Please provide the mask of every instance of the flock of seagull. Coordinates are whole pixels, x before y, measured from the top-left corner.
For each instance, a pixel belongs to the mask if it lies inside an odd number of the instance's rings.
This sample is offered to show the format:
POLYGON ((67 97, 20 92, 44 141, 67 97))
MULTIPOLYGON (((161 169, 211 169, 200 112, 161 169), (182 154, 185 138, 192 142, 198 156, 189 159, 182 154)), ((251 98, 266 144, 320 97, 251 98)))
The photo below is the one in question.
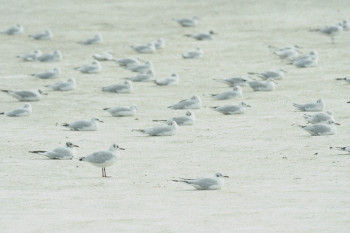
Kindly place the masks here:
MULTIPOLYGON (((154 69, 151 61, 145 61, 139 58, 132 58, 114 59, 112 52, 106 51, 91 55, 95 60, 90 64, 86 64, 74 69, 85 74, 93 74, 101 72, 102 68, 101 61, 114 61, 121 67, 135 73, 135 76, 126 78, 123 82, 102 87, 102 92, 123 93, 128 93, 132 92, 134 82, 147 82, 152 81, 159 86, 177 85, 180 77, 175 73, 163 79, 154 80, 154 69)), ((257 73, 249 73, 245 76, 237 76, 224 79, 213 79, 227 85, 232 89, 219 93, 209 94, 214 100, 225 100, 243 97, 242 87, 247 85, 254 91, 274 91, 276 87, 275 80, 281 80, 287 72, 281 69, 275 69, 257 73)), ((201 98, 195 94, 189 98, 178 102, 167 108, 186 110, 184 115, 175 116, 167 120, 154 120, 163 124, 147 129, 134 129, 133 131, 141 132, 150 136, 170 136, 175 134, 178 126, 195 124, 196 118, 192 109, 198 109, 202 107, 201 98)), ((298 111, 309 112, 318 112, 313 114, 307 113, 303 116, 309 124, 299 126, 313 136, 333 135, 336 131, 336 124, 331 112, 325 110, 325 103, 323 99, 319 99, 313 102, 294 105, 298 111)), ((300 46, 295 45, 282 48, 270 47, 279 58, 287 61, 287 63, 299 68, 305 68, 317 66, 318 62, 318 54, 314 49, 306 54, 302 54, 300 46)), ((86 161, 102 169, 102 177, 106 177, 106 167, 113 165, 119 156, 118 151, 124 149, 113 143, 107 150, 98 151, 81 158, 80 161, 86 161)), ((180 178, 172 181, 187 183, 200 190, 214 190, 223 188, 225 176, 219 172, 212 176, 195 179, 180 178)), ((38 150, 29 152, 43 155, 51 159, 65 160, 73 158, 77 145, 67 141, 65 145, 49 151, 38 150)), ((63 59, 62 53, 58 50, 44 54, 39 50, 35 50, 26 54, 22 54, 17 57, 24 61, 57 62, 63 59)), ((0 90, 22 102, 40 101, 46 93, 39 89, 34 90, 0 90)), ((75 131, 93 131, 98 130, 101 120, 93 116, 90 120, 80 120, 69 123, 63 123, 62 126, 75 131)), ((343 20, 342 22, 319 29, 311 29, 331 38, 331 42, 335 43, 335 37, 350 29, 348 20, 343 20)), ((242 101, 240 103, 211 107, 216 111, 225 115, 242 114, 250 105, 242 101)), ((165 47, 164 38, 160 38, 155 41, 129 47, 138 53, 152 53, 165 47)), ((127 117, 134 116, 138 110, 136 105, 120 106, 102 109, 115 117, 127 117)), ((68 79, 44 86, 55 91, 70 91, 75 89, 77 85, 75 78, 68 79)), ((10 117, 20 117, 32 115, 32 108, 30 103, 26 103, 23 107, 0 113, 10 117)), ((31 75, 40 79, 55 79, 62 73, 58 67, 31 75)), ((196 34, 185 34, 186 37, 201 41, 214 39, 216 32, 212 31, 196 34)), ((205 54, 199 46, 192 50, 182 54, 182 59, 199 59, 205 54)), ((183 27, 195 27, 199 20, 196 16, 191 18, 172 19, 183 27)), ((52 30, 48 30, 28 36, 35 40, 49 40, 53 38, 52 30)), ((103 39, 99 33, 92 37, 77 43, 84 45, 90 45, 102 43, 103 39)), ((2 31, 1 34, 16 35, 24 32, 23 26, 15 25, 2 31)), ((336 148, 350 153, 350 146, 336 148)), ((350 77, 343 77, 336 80, 344 80, 350 83, 350 77)))

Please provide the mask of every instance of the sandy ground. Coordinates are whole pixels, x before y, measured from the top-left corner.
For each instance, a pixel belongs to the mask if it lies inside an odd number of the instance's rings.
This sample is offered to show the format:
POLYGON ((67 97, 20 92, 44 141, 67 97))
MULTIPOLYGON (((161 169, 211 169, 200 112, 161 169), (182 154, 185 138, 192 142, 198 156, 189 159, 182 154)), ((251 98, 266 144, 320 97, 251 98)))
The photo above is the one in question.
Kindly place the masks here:
MULTIPOLYGON (((348 146, 350 124, 349 85, 333 80, 349 74, 349 32, 344 33, 331 45, 329 38, 307 31, 312 27, 317 27, 337 22, 349 16, 350 5, 344 0, 328 1, 234 1, 230 0, 210 1, 66 1, 0 1, 0 29, 19 23, 25 27, 25 33, 17 36, 0 35, 0 89, 26 89, 41 88, 47 91, 43 86, 70 77, 77 78, 78 88, 70 92, 51 92, 41 101, 32 103, 33 115, 26 118, 13 118, 1 116, 0 153, 0 224, 1 232, 287 232, 350 232, 350 190, 349 155, 341 155, 336 151, 329 150, 329 146, 348 146), (117 58, 139 56, 154 63, 157 79, 175 72, 181 77, 178 87, 158 87, 151 83, 135 83, 132 94, 110 94, 101 92, 101 87, 120 82, 131 73, 110 62, 103 63, 103 71, 95 75, 80 74, 72 68, 92 61, 91 54, 107 50, 115 51, 117 58), (284 79, 279 81, 277 91, 264 93, 254 92, 248 87, 244 87, 244 100, 252 106, 242 115, 226 116, 214 111, 209 107, 238 101, 215 101, 204 94, 221 92, 229 88, 211 79, 245 74, 250 71, 260 72, 274 68, 282 68, 288 71, 284 79), (168 106, 194 94, 201 95, 204 107, 195 111, 198 120, 194 126, 181 127, 174 137, 148 137, 130 130, 157 125, 151 119, 165 119, 185 112, 180 110, 168 110, 168 106), (305 124, 301 113, 295 111, 291 103, 312 101, 323 97, 329 110, 333 111, 336 119, 341 124, 335 136, 313 137, 292 124, 305 124), (272 54, 267 45, 283 46, 299 44, 307 54, 312 48, 318 51, 320 58, 318 68, 300 69, 287 65, 272 54), (121 152, 121 159, 113 166, 106 169, 110 179, 102 178, 100 169, 79 161, 79 157, 108 148, 114 142, 127 150, 121 152), (222 191, 195 191, 192 187, 170 181, 177 177, 197 177, 220 172, 230 176, 222 191), (27 152, 31 150, 46 150, 63 145, 67 140, 79 145, 76 157, 69 161, 55 161, 27 152), (56 49, 62 50, 64 59, 57 63, 22 62, 15 56, 38 48, 47 53, 56 49), (97 132, 71 132, 56 124, 90 118, 95 115, 105 122, 97 132), (160 37, 165 39, 167 47, 153 55, 137 55, 128 45, 152 41, 160 37), (136 103, 139 108, 136 117, 118 119, 110 116, 102 108, 136 103), (57 80, 40 80, 26 75, 58 66, 63 73, 57 80), (214 40, 199 42, 182 35, 188 33, 202 32, 212 30, 218 33, 214 40), (200 24, 194 28, 182 28, 170 19, 194 16, 200 17, 200 24), (34 41, 26 35, 50 28, 55 35, 51 41, 34 41), (200 45, 205 53, 203 58, 195 60, 183 60, 180 54, 200 45), (105 40, 100 45, 84 46, 75 43, 100 32, 105 40)), ((8 111, 23 104, 5 94, 0 95, 0 111, 8 111)))

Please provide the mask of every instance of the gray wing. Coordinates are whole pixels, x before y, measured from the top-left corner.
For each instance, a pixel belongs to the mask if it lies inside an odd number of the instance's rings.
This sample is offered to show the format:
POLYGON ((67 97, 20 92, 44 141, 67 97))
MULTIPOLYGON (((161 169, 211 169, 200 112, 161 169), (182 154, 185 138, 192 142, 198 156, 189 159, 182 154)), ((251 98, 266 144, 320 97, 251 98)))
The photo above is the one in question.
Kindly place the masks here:
POLYGON ((187 183, 192 184, 192 185, 200 187, 202 189, 209 189, 211 186, 218 185, 217 181, 213 179, 209 178, 202 178, 198 179, 192 180, 187 180, 187 183))
POLYGON ((252 81, 254 82, 249 82, 249 86, 255 90, 259 90, 261 88, 265 88, 266 86, 266 84, 261 82, 255 81, 257 82, 252 81))
POLYGON ((236 105, 225 105, 227 106, 222 106, 217 108, 217 110, 225 114, 227 113, 231 113, 239 110, 241 108, 236 105))
POLYGON ((27 98, 36 97, 37 95, 37 94, 31 91, 26 91, 27 90, 23 91, 18 91, 14 92, 14 94, 20 96, 22 98, 27 98))
POLYGON ((20 108, 22 109, 16 109, 6 113, 7 116, 14 117, 19 116, 25 113, 29 113, 27 109, 26 109, 20 108))
POLYGON ((52 54, 45 54, 43 55, 39 57, 38 56, 38 60, 42 62, 51 61, 54 59, 54 55, 52 54))
POLYGON ((104 163, 106 161, 110 160, 115 155, 112 152, 108 151, 100 151, 96 152, 92 153, 94 154, 89 155, 82 159, 84 161, 85 161, 93 163, 104 163))
POLYGON ((77 129, 81 129, 84 128, 89 127, 91 126, 91 122, 89 121, 78 121, 74 122, 70 124, 69 123, 69 128, 77 129))
POLYGON ((173 117, 172 120, 174 120, 178 125, 182 125, 190 120, 189 119, 187 116, 180 116, 178 117, 173 117))
POLYGON ((72 158, 73 155, 72 154, 70 151, 63 147, 58 147, 51 151, 46 152, 45 155, 46 156, 53 159, 59 159, 72 158))
POLYGON ((56 74, 50 71, 47 72, 39 73, 35 75, 36 77, 46 79, 50 78, 56 74))
POLYGON ((219 100, 223 100, 233 98, 237 96, 238 96, 236 92, 232 91, 225 91, 227 92, 220 93, 213 96, 215 99, 219 100))
POLYGON ((153 128, 147 129, 146 128, 145 133, 150 134, 148 135, 154 136, 164 133, 172 131, 173 129, 167 125, 161 125, 163 126, 158 126, 153 128))
POLYGON ((175 109, 183 109, 187 107, 192 104, 192 101, 188 99, 187 100, 183 100, 174 105, 170 106, 170 108, 175 109))
POLYGON ((330 126, 323 124, 316 124, 318 125, 314 125, 306 126, 304 129, 317 135, 325 133, 332 131, 331 130, 330 126))

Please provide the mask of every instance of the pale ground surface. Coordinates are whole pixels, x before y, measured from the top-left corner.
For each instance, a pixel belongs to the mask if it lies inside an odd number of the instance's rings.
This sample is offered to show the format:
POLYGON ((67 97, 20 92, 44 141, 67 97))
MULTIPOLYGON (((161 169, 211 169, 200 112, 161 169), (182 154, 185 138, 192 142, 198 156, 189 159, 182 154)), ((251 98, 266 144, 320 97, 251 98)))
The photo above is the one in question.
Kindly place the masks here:
MULTIPOLYGON (((60 1, 0 1, 0 29, 20 22, 25 28, 24 34, 17 36, 0 35, 0 89, 21 89, 42 88, 46 84, 73 77, 77 78, 78 88, 71 92, 52 92, 41 101, 32 103, 33 115, 26 118, 13 118, 1 116, 0 155, 1 196, 0 215, 0 232, 251 232, 350 232, 350 157, 328 149, 331 146, 349 145, 350 120, 349 85, 333 79, 349 74, 349 32, 340 36, 333 45, 327 37, 309 32, 309 28, 334 23, 349 16, 350 5, 345 1, 234 1, 230 0, 214 1, 60 1), (177 72, 180 77, 179 87, 158 87, 151 83, 135 83, 132 94, 110 94, 100 92, 101 87, 120 82, 122 78, 133 75, 111 62, 103 63, 103 71, 96 75, 82 75, 72 68, 92 61, 91 55, 96 52, 110 50, 115 52, 117 58, 137 56, 128 46, 132 44, 150 42, 162 36, 166 42, 165 49, 154 54, 139 56, 154 63, 157 79, 177 72), (288 73, 275 92, 255 93, 245 86, 243 100, 253 106, 242 115, 225 116, 213 111, 210 107, 238 101, 215 101, 203 94, 222 92, 227 87, 212 80, 253 71, 258 72, 277 67, 286 69, 288 73), (198 121, 196 125, 180 128, 174 137, 148 137, 130 130, 156 125, 151 119, 165 119, 185 112, 169 110, 168 106, 194 94, 201 95, 204 108, 195 111, 198 121), (301 113, 294 110, 292 102, 309 102, 321 97, 326 101, 327 109, 334 112, 336 120, 341 123, 336 136, 312 137, 292 124, 304 124, 301 113), (285 46, 294 44, 302 45, 304 53, 316 49, 321 57, 317 68, 299 69, 285 64, 272 54, 267 45, 285 46), (110 179, 101 178, 101 169, 79 161, 79 157, 98 150, 107 149, 114 142, 127 149, 121 152, 121 159, 113 166, 106 169, 110 179), (219 172, 231 177, 221 191, 194 191, 191 186, 170 181, 177 177, 196 177, 219 172), (47 150, 63 144, 67 141, 72 141, 80 146, 74 159, 70 161, 53 161, 27 151, 32 150, 47 150), (45 52, 61 49, 64 61, 56 63, 21 62, 15 56, 38 48, 45 52), (89 118, 96 116, 105 121, 97 132, 72 132, 54 124, 89 118), (137 117, 117 119, 110 116, 101 108, 137 104, 139 108, 137 117), (25 75, 56 67, 61 67, 62 73, 59 79, 42 81, 25 75), (198 42, 182 34, 212 30, 218 33, 213 41, 198 42), (201 17, 197 28, 182 28, 170 19, 194 16, 201 17), (204 58, 196 60, 183 60, 179 55, 199 45, 205 51, 204 58), (55 33, 52 41, 37 41, 27 38, 28 34, 42 31, 48 27, 55 33), (87 38, 101 32, 104 40, 101 45, 81 46, 75 42, 87 38)), ((0 94, 0 111, 7 111, 23 104, 6 95, 0 94)))

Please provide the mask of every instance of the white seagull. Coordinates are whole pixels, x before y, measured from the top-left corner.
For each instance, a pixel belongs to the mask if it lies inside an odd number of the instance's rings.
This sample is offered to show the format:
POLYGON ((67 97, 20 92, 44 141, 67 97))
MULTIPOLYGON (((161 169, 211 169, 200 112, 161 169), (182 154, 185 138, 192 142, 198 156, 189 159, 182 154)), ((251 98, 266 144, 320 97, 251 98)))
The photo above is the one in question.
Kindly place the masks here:
POLYGON ((32 111, 32 108, 30 104, 28 103, 26 103, 23 107, 19 108, 6 112, 1 112, 0 114, 1 114, 11 117, 20 117, 27 116, 31 115, 32 111))
POLYGON ((70 142, 66 142, 65 146, 63 147, 58 147, 54 149, 51 151, 29 151, 30 153, 34 153, 38 154, 43 155, 51 159, 64 160, 68 160, 72 159, 75 153, 75 147, 80 147, 70 142))
POLYGON ((181 178, 178 180, 172 180, 175 182, 182 182, 188 184, 192 186, 198 190, 220 190, 224 185, 224 179, 222 178, 230 178, 227 176, 225 176, 220 173, 216 173, 213 177, 204 177, 196 179, 189 179, 181 178))
POLYGON ((72 123, 65 123, 61 125, 70 129, 70 130, 77 131, 94 131, 98 130, 99 125, 98 122, 99 122, 103 123, 104 122, 95 117, 92 117, 90 121, 82 120, 77 121, 72 123))

